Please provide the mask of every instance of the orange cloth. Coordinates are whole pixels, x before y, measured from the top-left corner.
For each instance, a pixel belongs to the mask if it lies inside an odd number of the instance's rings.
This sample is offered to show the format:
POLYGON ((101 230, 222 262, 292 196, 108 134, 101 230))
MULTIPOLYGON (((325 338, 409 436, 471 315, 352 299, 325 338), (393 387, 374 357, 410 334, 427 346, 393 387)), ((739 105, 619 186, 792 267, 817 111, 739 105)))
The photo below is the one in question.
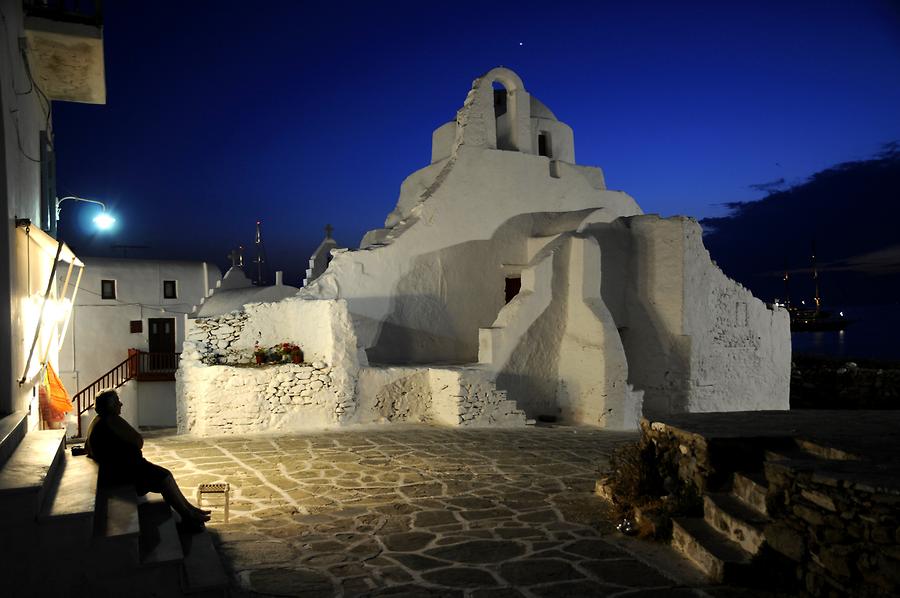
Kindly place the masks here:
POLYGON ((50 363, 48 361, 46 369, 44 382, 47 390, 46 403, 41 406, 46 408, 44 420, 51 421, 59 421, 63 419, 64 414, 74 409, 71 398, 50 363))

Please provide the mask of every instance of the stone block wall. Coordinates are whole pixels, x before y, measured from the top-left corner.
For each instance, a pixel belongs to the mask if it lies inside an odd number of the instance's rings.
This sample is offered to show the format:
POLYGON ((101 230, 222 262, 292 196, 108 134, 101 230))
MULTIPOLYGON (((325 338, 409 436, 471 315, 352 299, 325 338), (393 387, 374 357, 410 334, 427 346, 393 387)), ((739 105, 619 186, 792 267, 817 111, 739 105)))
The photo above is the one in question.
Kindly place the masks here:
POLYGON ((214 317, 189 320, 176 382, 177 423, 179 432, 210 436, 217 435, 320 428, 346 422, 356 411, 355 391, 358 363, 351 321, 343 301, 306 301, 289 299, 274 303, 247 304, 243 310, 214 317), (267 349, 284 341, 300 345, 308 364, 276 364, 256 366, 253 352, 256 342, 267 349))
POLYGON ((183 349, 183 354, 190 354, 190 359, 197 359, 207 365, 248 363, 254 359, 252 353, 248 354, 247 350, 234 347, 234 343, 240 339, 244 326, 248 319, 248 314, 244 312, 231 312, 220 316, 190 320, 191 324, 187 327, 183 349))
POLYGON ((355 332, 345 301, 291 299, 269 304, 248 304, 243 311, 189 321, 181 362, 176 377, 178 432, 205 436, 308 429, 354 423, 419 422, 455 426, 512 426, 525 424, 525 414, 496 386, 489 371, 479 368, 414 366, 360 369, 355 332), (253 347, 256 342, 266 348, 282 342, 298 343, 309 363, 254 366, 253 347))
POLYGON ((432 368, 430 372, 434 409, 438 422, 458 426, 517 426, 524 425, 526 420, 524 412, 517 407, 516 402, 508 399, 506 391, 498 389, 485 371, 474 368, 456 368, 452 369, 432 368))
POLYGON ((526 420, 524 412, 517 408, 515 401, 509 400, 505 391, 497 389, 488 371, 477 368, 412 366, 408 367, 368 367, 360 372, 359 405, 354 422, 359 423, 392 422, 409 422, 432 423, 453 426, 523 426, 526 420))
POLYGON ((185 393, 181 398, 178 415, 179 432, 210 436, 323 427, 339 423, 353 406, 351 402, 341 399, 336 392, 331 367, 320 361, 309 364, 285 364, 259 368, 222 366, 183 368, 179 371, 178 382, 185 393), (204 389, 203 393, 195 393, 190 389, 204 389))
POLYGON ((860 363, 812 357, 796 356, 792 365, 791 388, 791 409, 900 409, 900 364, 886 362, 860 363))
POLYGON ((821 467, 804 467, 794 461, 766 463, 766 477, 769 482, 768 505, 774 523, 766 528, 766 539, 771 547, 795 563, 797 578, 805 591, 814 596, 900 596, 900 487, 895 483, 881 487, 859 476, 859 469, 867 466, 858 463, 848 469, 847 474, 842 474, 838 464, 833 472, 821 467))

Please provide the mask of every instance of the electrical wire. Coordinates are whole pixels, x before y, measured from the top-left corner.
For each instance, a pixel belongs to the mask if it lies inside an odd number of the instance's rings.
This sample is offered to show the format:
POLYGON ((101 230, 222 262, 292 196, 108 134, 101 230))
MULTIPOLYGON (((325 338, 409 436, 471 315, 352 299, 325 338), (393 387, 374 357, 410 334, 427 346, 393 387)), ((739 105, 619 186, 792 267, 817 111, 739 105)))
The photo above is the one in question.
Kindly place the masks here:
MULTIPOLYGON (((13 52, 5 52, 10 70, 10 85, 15 97, 28 95, 33 91, 37 91, 38 105, 45 118, 44 129, 47 133, 48 144, 53 150, 53 137, 51 127, 52 122, 51 118, 52 110, 51 101, 36 82, 32 74, 24 46, 19 45, 19 54, 23 61, 24 67, 30 86, 29 90, 21 92, 16 89, 15 79, 16 69, 12 61, 13 52)), ((21 124, 18 117, 18 100, 16 100, 16 108, 11 111, 14 115, 17 143, 17 147, 20 153, 31 162, 40 164, 41 160, 33 157, 26 152, 24 148, 21 133, 21 124)), ((19 37, 13 38, 9 33, 9 23, 4 12, 0 8, 0 17, 3 23, 3 29, 6 39, 6 45, 8 51, 10 41, 15 38, 17 45, 19 37)))
MULTIPOLYGON (((118 299, 113 299, 116 305, 105 304, 97 305, 90 305, 90 307, 104 307, 127 306, 138 306, 149 310, 160 311, 164 311, 168 313, 190 315, 194 311, 186 311, 172 310, 165 306, 145 304, 140 302, 125 302, 118 299)), ((87 293, 93 295, 106 301, 111 301, 108 299, 103 299, 101 294, 82 287, 79 289, 81 293, 87 293)), ((180 304, 171 304, 175 306, 189 305, 185 303, 180 304)))

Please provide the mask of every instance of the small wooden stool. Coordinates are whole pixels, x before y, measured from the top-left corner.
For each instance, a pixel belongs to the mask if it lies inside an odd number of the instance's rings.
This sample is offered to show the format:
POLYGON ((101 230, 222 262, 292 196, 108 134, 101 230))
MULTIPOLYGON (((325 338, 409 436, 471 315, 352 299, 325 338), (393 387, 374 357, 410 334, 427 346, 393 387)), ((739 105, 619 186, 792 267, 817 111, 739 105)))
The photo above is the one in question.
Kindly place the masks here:
POLYGON ((202 508, 202 499, 204 494, 224 494, 224 522, 227 523, 229 519, 229 499, 230 487, 228 483, 202 483, 197 487, 196 496, 198 507, 202 508))

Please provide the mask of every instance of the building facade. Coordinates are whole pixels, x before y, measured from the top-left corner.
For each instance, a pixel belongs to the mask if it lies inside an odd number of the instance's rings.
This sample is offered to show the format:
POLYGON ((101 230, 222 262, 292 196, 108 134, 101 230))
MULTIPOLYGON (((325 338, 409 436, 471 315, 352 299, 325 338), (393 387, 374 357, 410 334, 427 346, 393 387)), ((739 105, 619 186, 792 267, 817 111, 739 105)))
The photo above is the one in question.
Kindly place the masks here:
POLYGON ((86 265, 74 306, 69 333, 60 349, 59 374, 66 387, 74 395, 129 358, 129 351, 141 352, 140 372, 120 389, 124 417, 134 426, 172 426, 175 422, 174 372, 184 339, 185 326, 188 315, 196 311, 220 284, 221 274, 216 265, 205 262, 103 258, 83 258, 86 265))
POLYGON ((4 247, 0 265, 0 385, 0 415, 27 413, 29 430, 38 426, 38 390, 45 364, 58 365, 58 346, 64 331, 69 299, 55 283, 58 273, 65 277, 72 264, 76 281, 80 267, 76 256, 56 240, 56 194, 52 113, 53 101, 72 101, 105 104, 102 29, 98 14, 76 12, 34 1, 2 0, 4 34, 2 38, 4 60, 0 61, 0 122, 3 140, 0 162, 0 190, 6 222, 0 229, 0 246, 4 247))
POLYGON ((683 412, 788 409, 790 338, 787 311, 768 307, 718 269, 703 246, 699 224, 691 218, 647 216, 627 193, 608 189, 601 168, 576 164, 573 131, 527 90, 517 73, 498 67, 475 80, 455 119, 432 132, 431 163, 403 180, 398 201, 381 228, 367 232, 358 250, 331 249, 328 267, 293 299, 247 309, 241 320, 192 322, 179 382, 179 428, 208 434, 348 423, 421 421, 459 425, 522 425, 529 418, 634 430, 641 416, 683 412), (238 368, 210 368, 208 364, 246 360, 255 345, 297 343, 329 372, 314 388, 301 388, 308 371, 274 373, 277 384, 238 368))

